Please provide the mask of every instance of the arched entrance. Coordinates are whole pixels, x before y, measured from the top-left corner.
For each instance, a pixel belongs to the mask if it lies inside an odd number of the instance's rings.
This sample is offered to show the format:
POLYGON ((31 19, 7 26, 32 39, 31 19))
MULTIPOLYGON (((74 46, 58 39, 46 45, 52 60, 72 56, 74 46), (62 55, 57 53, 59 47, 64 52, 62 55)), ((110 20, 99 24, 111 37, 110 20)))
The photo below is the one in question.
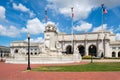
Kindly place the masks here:
POLYGON ((32 55, 33 55, 32 51, 31 54, 32 55))
POLYGON ((79 45, 78 48, 79 52, 81 55, 82 56, 86 55, 85 54, 85 47, 81 45, 79 45))
POLYGON ((112 52, 112 57, 115 57, 116 53, 114 52, 112 52))
POLYGON ((120 57, 120 52, 118 52, 118 57, 120 57))
POLYGON ((97 54, 97 49, 95 45, 90 45, 89 48, 89 55, 95 56, 96 58, 97 54))
POLYGON ((72 46, 70 45, 69 44, 66 48, 66 54, 72 54, 72 46))
POLYGON ((18 49, 15 49, 14 53, 18 53, 18 49))

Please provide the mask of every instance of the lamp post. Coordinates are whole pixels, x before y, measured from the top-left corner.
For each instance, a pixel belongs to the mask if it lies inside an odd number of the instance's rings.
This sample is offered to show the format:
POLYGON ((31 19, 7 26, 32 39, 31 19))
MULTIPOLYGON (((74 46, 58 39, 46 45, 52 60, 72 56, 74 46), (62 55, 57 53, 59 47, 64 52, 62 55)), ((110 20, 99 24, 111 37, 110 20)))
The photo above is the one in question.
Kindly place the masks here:
POLYGON ((91 45, 91 63, 93 63, 93 45, 91 45))
POLYGON ((30 63, 30 34, 29 32, 27 37, 28 39, 28 63, 27 70, 31 70, 30 63))

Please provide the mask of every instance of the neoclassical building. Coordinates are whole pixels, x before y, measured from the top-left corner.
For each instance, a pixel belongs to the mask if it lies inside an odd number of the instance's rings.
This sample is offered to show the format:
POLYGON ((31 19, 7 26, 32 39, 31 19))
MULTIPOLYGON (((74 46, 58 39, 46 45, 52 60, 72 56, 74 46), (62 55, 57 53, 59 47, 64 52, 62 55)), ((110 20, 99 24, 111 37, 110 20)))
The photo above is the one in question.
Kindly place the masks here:
POLYGON ((9 57, 10 52, 10 48, 5 46, 1 46, 0 44, 0 58, 9 57))
POLYGON ((45 28, 44 34, 45 36, 45 49, 53 50, 57 50, 62 52, 66 54, 75 54, 75 51, 78 50, 79 54, 81 54, 81 56, 88 56, 92 54, 93 56, 98 57, 120 57, 120 41, 117 41, 115 38, 115 34, 112 33, 104 30, 102 31, 103 30, 96 32, 87 33, 77 34, 72 35, 70 34, 58 33, 55 26, 51 24, 48 24, 45 28), (74 52, 72 52, 73 50, 74 52))
MULTIPOLYGON (((101 30, 97 32, 86 33, 74 34, 74 35, 62 33, 57 32, 57 29, 55 25, 51 24, 47 24, 45 27, 44 36, 44 43, 40 44, 36 43, 31 43, 31 50, 30 48, 31 55, 48 54, 48 53, 53 55, 51 52, 57 52, 54 55, 56 54, 59 53, 65 55, 73 55, 77 53, 78 53, 82 56, 88 56, 92 54, 93 56, 98 57, 120 57, 120 41, 117 41, 115 38, 115 34, 112 33, 108 31, 102 30, 101 30)), ((16 41, 11 43, 11 54, 13 54, 13 55, 17 53, 25 55, 27 54, 27 42, 23 41, 16 41)))
MULTIPOLYGON (((10 46, 12 46, 10 48, 11 52, 11 56, 14 56, 16 54, 27 55, 28 53, 28 43, 25 41, 15 41, 13 42, 12 42, 10 46)), ((40 52, 39 43, 31 43, 30 46, 30 54, 32 55, 36 55, 40 54, 40 52)))

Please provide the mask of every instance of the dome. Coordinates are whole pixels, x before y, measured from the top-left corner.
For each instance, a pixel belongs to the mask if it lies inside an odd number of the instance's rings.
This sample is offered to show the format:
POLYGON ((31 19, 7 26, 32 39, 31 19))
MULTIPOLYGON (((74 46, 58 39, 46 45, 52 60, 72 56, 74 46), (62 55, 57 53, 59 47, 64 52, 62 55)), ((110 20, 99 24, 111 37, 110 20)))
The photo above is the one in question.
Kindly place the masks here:
POLYGON ((55 31, 56 33, 56 29, 55 25, 51 24, 47 24, 45 28, 45 31, 55 31))

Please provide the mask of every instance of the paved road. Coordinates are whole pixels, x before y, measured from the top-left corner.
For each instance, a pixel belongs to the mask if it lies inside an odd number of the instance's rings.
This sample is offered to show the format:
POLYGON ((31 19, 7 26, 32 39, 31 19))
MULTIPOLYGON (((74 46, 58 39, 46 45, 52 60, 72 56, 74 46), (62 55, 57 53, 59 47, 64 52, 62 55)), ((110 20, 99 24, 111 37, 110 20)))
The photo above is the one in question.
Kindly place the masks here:
MULTIPOLYGON (((27 66, 28 65, 22 64, 8 64, 0 62, 0 80, 120 80, 120 71, 118 72, 39 72, 25 71, 27 66)), ((44 64, 45 65, 35 65, 35 64, 33 65, 32 63, 31 67, 34 68, 32 67, 43 66, 48 66, 44 64)), ((72 65, 83 64, 87 64, 86 62, 82 62, 80 63, 75 63, 73 64, 72 65)), ((63 65, 71 65, 71 64, 62 64, 63 65)), ((60 64, 55 64, 58 65, 60 64)))

